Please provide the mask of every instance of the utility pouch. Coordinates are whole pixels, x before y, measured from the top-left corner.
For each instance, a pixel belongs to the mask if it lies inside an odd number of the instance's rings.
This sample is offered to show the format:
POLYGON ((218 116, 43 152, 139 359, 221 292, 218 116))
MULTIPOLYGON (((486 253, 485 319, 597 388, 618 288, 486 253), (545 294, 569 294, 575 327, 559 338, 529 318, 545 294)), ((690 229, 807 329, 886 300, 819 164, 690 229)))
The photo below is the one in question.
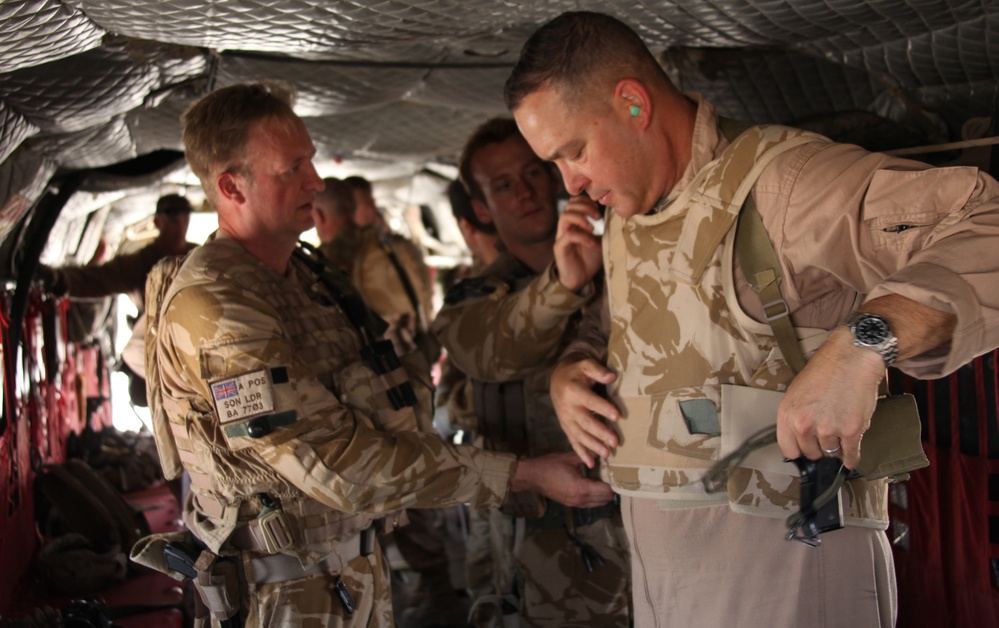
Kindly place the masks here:
POLYGON ((878 400, 869 428, 864 434, 861 443, 861 459, 855 471, 868 480, 887 478, 891 481, 901 481, 906 479, 911 471, 928 466, 929 462, 923 450, 921 439, 921 426, 914 396, 907 394, 884 397, 878 400))
MULTIPOLYGON (((776 409, 784 393, 759 389, 722 385, 722 421, 721 460, 705 475, 706 479, 721 468, 735 466, 788 474, 795 471, 782 457, 775 439, 761 439, 757 436, 769 427, 775 430, 776 409), (746 449, 742 446, 755 438, 764 446, 746 449), (737 461, 731 457, 737 454, 742 454, 737 461)), ((914 397, 908 394, 884 396, 878 400, 870 424, 861 441, 861 460, 855 472, 867 480, 887 478, 893 481, 905 479, 909 472, 930 465, 921 444, 921 427, 914 397)))
POLYGON ((196 577, 193 581, 202 601, 209 610, 213 618, 219 620, 223 626, 232 624, 232 620, 238 616, 240 595, 239 574, 240 565, 232 559, 221 557, 207 549, 201 552, 195 564, 196 577))
MULTIPOLYGON (((379 340, 364 346, 361 350, 361 356, 366 365, 378 375, 386 375, 403 367, 390 341, 386 340, 379 340)), ((407 380, 390 387, 385 391, 394 409, 399 410, 403 408, 415 406, 417 402, 411 383, 407 380)))
MULTIPOLYGON (((497 383, 473 379, 473 409, 477 418, 477 430, 484 436, 486 450, 508 452, 520 455, 529 455, 528 430, 526 418, 526 406, 523 381, 516 381, 497 383)), ((502 513, 509 516, 530 518, 541 517, 545 514, 545 501, 539 494, 529 491, 510 493, 500 509, 502 513)))

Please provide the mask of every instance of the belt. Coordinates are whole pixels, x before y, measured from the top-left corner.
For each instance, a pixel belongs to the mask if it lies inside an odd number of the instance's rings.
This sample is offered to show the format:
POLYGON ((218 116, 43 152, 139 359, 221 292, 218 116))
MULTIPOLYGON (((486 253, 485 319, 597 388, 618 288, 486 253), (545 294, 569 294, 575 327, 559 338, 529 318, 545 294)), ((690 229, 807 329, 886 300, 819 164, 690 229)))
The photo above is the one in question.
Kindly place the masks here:
POLYGON ((566 509, 570 512, 574 527, 581 527, 592 524, 599 520, 613 518, 620 510, 620 503, 616 494, 614 499, 609 503, 603 506, 595 508, 571 508, 550 500, 546 499, 545 513, 541 517, 525 518, 525 528, 529 531, 533 530, 562 528, 566 527, 566 509))
POLYGON ((299 579, 324 573, 340 573, 344 565, 358 556, 367 555, 371 552, 370 544, 375 540, 371 528, 359 532, 336 545, 336 549, 319 562, 307 568, 303 568, 297 557, 284 554, 276 554, 250 559, 254 583, 258 585, 299 579))

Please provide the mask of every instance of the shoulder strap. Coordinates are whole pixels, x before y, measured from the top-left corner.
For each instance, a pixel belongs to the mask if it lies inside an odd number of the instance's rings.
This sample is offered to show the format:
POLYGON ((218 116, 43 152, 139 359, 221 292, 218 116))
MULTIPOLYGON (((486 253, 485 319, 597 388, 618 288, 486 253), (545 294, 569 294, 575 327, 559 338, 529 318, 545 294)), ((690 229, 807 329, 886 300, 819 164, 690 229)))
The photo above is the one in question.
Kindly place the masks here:
POLYGON ((361 357, 370 369, 381 377, 397 370, 405 375, 397 382, 386 384, 386 393, 394 410, 417 405, 417 398, 402 364, 391 343, 382 337, 386 327, 384 321, 368 308, 360 295, 341 270, 331 263, 319 250, 304 241, 300 241, 293 254, 328 288, 330 295, 358 333, 362 344, 361 357))
POLYGON ((390 261, 404 289, 412 307, 416 317, 419 322, 420 330, 425 331, 428 327, 428 323, 425 319, 421 305, 409 276, 402 264, 388 234, 379 235, 378 242, 390 261))
POLYGON ((777 257, 753 198, 748 196, 738 217, 735 246, 742 271, 748 283, 758 295, 763 306, 765 320, 771 327, 782 354, 795 375, 804 368, 805 359, 789 316, 789 310, 781 291, 782 275, 777 257))
MULTIPOLYGON (((753 196, 748 194, 739 213, 735 244, 736 251, 744 276, 749 284, 758 295, 763 306, 765 320, 771 327, 782 354, 796 375, 804 367, 805 359, 789 316, 788 306, 781 292, 782 275, 778 258, 764 226, 753 196)), ((719 121, 722 132, 731 144, 740 135, 752 126, 747 123, 722 117, 719 121)))

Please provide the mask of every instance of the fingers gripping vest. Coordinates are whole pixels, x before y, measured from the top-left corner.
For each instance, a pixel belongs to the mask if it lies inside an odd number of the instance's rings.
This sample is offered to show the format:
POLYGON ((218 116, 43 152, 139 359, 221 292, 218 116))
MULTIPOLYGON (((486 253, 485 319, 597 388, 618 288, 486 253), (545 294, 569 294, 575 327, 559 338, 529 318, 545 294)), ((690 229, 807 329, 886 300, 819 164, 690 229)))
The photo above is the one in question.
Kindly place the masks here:
MULTIPOLYGON (((661 500, 663 507, 682 508, 730 503, 735 511, 783 518, 797 510, 799 490, 796 469, 787 464, 787 473, 740 468, 729 475, 729 495, 706 494, 699 479, 718 458, 723 415, 737 418, 746 408, 722 407, 722 388, 730 386, 784 391, 794 375, 781 355, 769 324, 754 321, 738 304, 733 276, 734 226, 739 212, 760 172, 780 153, 809 142, 828 141, 820 136, 780 126, 758 126, 743 133, 715 160, 702 169, 678 198, 659 213, 623 219, 613 214, 608 218, 604 254, 610 314, 609 365, 620 375, 609 391, 623 414, 616 426, 621 443, 604 467, 604 477, 621 494, 661 500)), ((848 523, 880 528, 887 524, 885 483, 854 482, 846 489, 843 512, 848 523)), ((822 334, 822 330, 797 329, 800 338, 822 334)))

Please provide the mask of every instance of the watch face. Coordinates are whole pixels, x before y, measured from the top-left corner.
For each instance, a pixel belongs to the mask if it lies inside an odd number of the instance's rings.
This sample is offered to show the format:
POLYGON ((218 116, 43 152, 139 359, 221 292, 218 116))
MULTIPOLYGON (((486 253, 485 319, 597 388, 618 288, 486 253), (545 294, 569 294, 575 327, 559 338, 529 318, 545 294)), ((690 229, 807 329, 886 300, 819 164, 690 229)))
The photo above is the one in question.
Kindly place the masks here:
POLYGON ((870 316, 863 318, 856 323, 855 339, 859 342, 866 345, 877 345, 886 340, 890 334, 889 328, 886 322, 879 317, 870 316))

